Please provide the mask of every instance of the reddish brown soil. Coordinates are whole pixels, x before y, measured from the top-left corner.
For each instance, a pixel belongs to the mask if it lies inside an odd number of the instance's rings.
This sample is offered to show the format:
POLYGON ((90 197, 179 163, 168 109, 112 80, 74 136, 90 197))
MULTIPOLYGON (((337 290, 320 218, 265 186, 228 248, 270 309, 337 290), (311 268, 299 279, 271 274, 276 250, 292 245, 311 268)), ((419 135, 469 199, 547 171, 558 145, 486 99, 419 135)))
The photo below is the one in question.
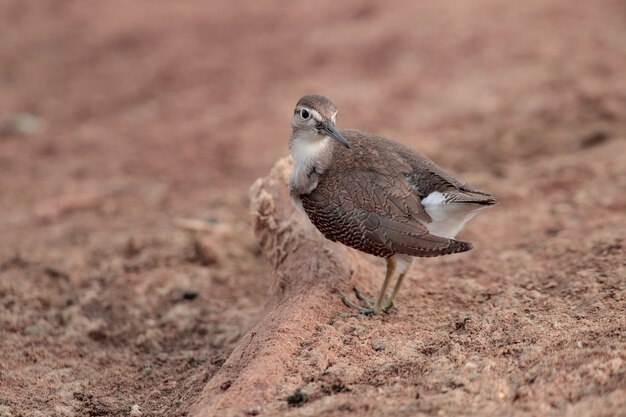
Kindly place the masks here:
MULTIPOLYGON (((328 294, 327 315, 297 348, 284 382, 265 403, 223 413, 302 416, 459 415, 623 415, 626 404, 626 7, 620 0, 499 2, 495 0, 358 2, 334 2, 110 0, 98 2, 6 0, 0 3, 0 386, 0 416, 185 416, 206 383, 218 372, 240 339, 272 306, 266 303, 271 268, 259 250, 250 226, 248 189, 286 150, 292 107, 301 94, 320 91, 340 105, 338 126, 365 129, 405 142, 474 184, 499 196, 502 204, 474 220, 459 237, 474 242, 477 249, 466 254, 416 262, 394 312, 377 318, 347 318, 337 295, 328 294), (36 133, 16 134, 10 127, 13 117, 28 111, 43 122, 36 133), (182 219, 195 219, 203 231, 192 231, 182 219)), ((373 293, 379 281, 370 277, 354 277, 365 290, 373 293)))

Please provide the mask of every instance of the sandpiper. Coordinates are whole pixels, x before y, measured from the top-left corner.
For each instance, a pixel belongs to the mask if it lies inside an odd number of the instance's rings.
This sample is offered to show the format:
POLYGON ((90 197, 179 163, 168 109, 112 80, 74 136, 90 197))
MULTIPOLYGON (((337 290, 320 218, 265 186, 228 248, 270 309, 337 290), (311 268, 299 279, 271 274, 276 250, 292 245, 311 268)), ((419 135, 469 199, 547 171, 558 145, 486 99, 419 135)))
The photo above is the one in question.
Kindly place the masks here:
POLYGON ((336 128, 337 107, 326 97, 318 95, 306 95, 299 100, 294 110, 289 148, 294 161, 294 167, 289 179, 289 194, 295 205, 306 214, 315 227, 327 238, 369 254, 385 258, 387 265, 386 276, 375 303, 363 296, 355 289, 356 296, 364 305, 357 305, 341 292, 341 297, 346 305, 364 314, 377 314, 393 306, 404 277, 414 257, 432 257, 468 251, 473 248, 471 243, 454 239, 464 225, 482 209, 496 203, 495 197, 460 181, 441 169, 430 160, 407 147, 382 137, 356 130, 336 128), (391 296, 386 296, 388 286, 397 269, 399 275, 391 296))

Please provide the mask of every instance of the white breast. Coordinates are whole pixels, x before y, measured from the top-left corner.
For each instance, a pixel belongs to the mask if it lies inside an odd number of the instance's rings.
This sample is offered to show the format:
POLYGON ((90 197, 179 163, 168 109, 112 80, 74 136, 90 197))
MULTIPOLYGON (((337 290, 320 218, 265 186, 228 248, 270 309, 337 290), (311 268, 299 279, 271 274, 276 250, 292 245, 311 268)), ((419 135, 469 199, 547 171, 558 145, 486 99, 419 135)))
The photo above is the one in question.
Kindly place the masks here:
POLYGON ((301 195, 311 193, 317 186, 319 182, 319 175, 324 172, 324 167, 320 166, 320 156, 328 146, 328 138, 323 136, 316 135, 308 136, 302 134, 293 138, 290 143, 290 150, 295 163, 289 179, 289 191, 292 201, 298 210, 305 212, 302 206, 301 195))
POLYGON ((432 235, 448 238, 454 238, 459 233, 466 223, 474 217, 484 206, 480 206, 475 204, 446 203, 445 195, 439 192, 434 192, 425 197, 421 202, 425 209, 432 219, 432 222, 428 223, 424 222, 424 225, 432 235))
POLYGON ((328 145, 328 139, 326 136, 301 134, 293 139, 290 145, 290 150, 293 158, 297 166, 308 166, 312 164, 324 150, 328 145))

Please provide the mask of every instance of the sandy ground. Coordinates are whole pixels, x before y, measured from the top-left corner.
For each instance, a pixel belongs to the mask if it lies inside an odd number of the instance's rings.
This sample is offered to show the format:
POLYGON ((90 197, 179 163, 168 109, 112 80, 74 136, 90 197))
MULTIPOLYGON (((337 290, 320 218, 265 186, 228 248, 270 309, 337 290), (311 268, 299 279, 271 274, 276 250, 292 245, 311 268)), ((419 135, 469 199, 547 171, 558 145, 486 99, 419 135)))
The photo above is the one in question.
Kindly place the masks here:
MULTIPOLYGON (((333 293, 327 297, 335 318, 322 323, 293 358, 292 375, 269 402, 247 410, 247 414, 299 416, 526 415, 616 416, 626 408, 626 7, 619 0, 498 2, 494 0, 357 2, 110 1, 102 2, 4 0, 0 10, 0 416, 111 416, 130 415, 157 416, 185 416, 201 389, 219 370, 242 336, 273 306, 266 306, 270 268, 260 251, 250 227, 248 190, 254 179, 267 173, 275 160, 285 155, 292 107, 302 94, 320 91, 339 105, 338 125, 376 132, 412 146, 470 182, 499 196, 501 205, 473 221, 460 235, 477 247, 467 254, 417 262, 409 275, 397 311, 375 318, 345 318, 347 310, 333 293)), ((355 278, 370 293, 379 282, 355 278)))

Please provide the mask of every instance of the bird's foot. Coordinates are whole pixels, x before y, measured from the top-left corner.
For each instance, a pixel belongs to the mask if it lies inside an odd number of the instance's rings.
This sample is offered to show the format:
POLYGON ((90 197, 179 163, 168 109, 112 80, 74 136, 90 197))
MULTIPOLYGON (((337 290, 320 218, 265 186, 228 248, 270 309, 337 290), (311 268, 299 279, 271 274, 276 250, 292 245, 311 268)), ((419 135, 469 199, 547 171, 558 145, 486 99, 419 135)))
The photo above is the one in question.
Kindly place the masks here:
MULTIPOLYGON (((369 308, 373 308, 375 304, 373 300, 365 296, 355 287, 352 288, 358 300, 365 304, 369 308)), ((395 305, 392 296, 387 296, 382 304, 382 311, 387 312, 395 305)))
POLYGON ((383 311, 388 312, 388 310, 389 310, 395 306, 394 301, 392 297, 387 297, 384 303, 383 304, 383 311))
POLYGON ((359 305, 355 303, 343 292, 339 292, 340 297, 345 305, 357 311, 361 314, 368 316, 378 314, 381 312, 385 312, 393 306, 393 301, 389 297, 383 302, 381 306, 377 306, 375 302, 362 294, 360 292, 355 286, 353 289, 357 299, 364 305, 359 305))
POLYGON ((357 299, 363 303, 365 305, 370 308, 374 306, 374 301, 371 299, 365 296, 359 291, 357 287, 353 287, 353 290, 357 299))
POLYGON ((348 307, 358 312, 358 314, 351 314, 348 316, 358 316, 362 314, 367 316, 372 315, 376 313, 373 308, 369 307, 363 307, 351 301, 345 293, 340 292, 339 294, 344 304, 348 307))

